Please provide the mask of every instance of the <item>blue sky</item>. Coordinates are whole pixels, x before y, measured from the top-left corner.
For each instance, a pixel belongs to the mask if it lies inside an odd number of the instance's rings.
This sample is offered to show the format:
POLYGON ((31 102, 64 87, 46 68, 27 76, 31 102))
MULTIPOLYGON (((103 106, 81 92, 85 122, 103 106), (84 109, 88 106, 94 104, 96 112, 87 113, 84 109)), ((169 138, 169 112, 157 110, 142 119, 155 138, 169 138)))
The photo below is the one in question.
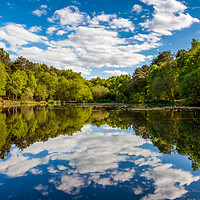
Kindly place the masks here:
POLYGON ((42 63, 59 68, 70 69, 77 72, 81 72, 84 77, 88 79, 98 76, 105 78, 115 75, 126 74, 132 74, 136 67, 140 67, 144 64, 150 64, 152 59, 160 52, 167 50, 175 52, 180 49, 189 49, 192 38, 200 39, 200 7, 199 0, 182 1, 174 0, 79 0, 1 0, 0 13, 0 47, 6 49, 10 54, 13 60, 19 56, 23 56, 34 62, 42 63))

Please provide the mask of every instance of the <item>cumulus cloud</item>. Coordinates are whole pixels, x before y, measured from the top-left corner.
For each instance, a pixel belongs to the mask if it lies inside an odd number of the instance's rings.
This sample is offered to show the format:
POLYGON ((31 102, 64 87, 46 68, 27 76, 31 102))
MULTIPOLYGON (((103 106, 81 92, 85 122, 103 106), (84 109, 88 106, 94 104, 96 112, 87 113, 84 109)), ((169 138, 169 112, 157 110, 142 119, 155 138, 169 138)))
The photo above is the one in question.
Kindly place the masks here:
POLYGON ((109 22, 112 18, 116 18, 118 17, 114 14, 107 14, 103 13, 100 15, 98 15, 93 18, 93 21, 105 22, 109 22))
POLYGON ((58 30, 60 31, 57 31, 56 35, 63 35, 67 33, 67 32, 63 30, 58 30))
POLYGON ((47 38, 43 36, 37 35, 26 29, 26 28, 24 25, 12 23, 8 23, 6 26, 2 27, 0 27, 0 40, 4 40, 9 43, 10 47, 7 49, 12 51, 17 52, 19 48, 20 48, 24 45, 26 45, 32 43, 43 43, 48 40, 47 39, 47 38))
POLYGON ((153 5, 154 11, 153 18, 151 19, 146 20, 145 22, 140 24, 143 27, 151 31, 158 33, 162 35, 172 35, 172 31, 177 30, 182 30, 183 28, 187 28, 191 26, 194 22, 199 22, 199 19, 195 18, 194 18, 187 13, 185 15, 184 11, 185 11, 187 7, 183 4, 182 3, 175 0, 140 0, 144 3, 148 5, 153 5))
MULTIPOLYGON (((142 53, 162 45, 161 40, 161 35, 171 35, 173 31, 189 27, 193 22, 199 22, 199 20, 190 16, 187 12, 185 15, 186 6, 182 3, 175 0, 140 0, 141 2, 154 7, 153 17, 144 21, 139 27, 132 22, 131 18, 124 18, 120 17, 115 14, 109 14, 103 13, 90 16, 86 13, 82 12, 75 6, 69 6, 54 12, 53 16, 47 19, 52 24, 46 29, 46 33, 49 38, 41 36, 37 33, 42 30, 40 26, 35 26, 28 28, 22 25, 10 23, 4 26, 0 27, 0 45, 8 49, 13 51, 16 55, 11 55, 12 59, 21 55, 34 62, 43 62, 56 67, 64 69, 71 69, 84 75, 90 75, 92 68, 98 68, 102 67, 117 68, 134 67, 152 59, 151 55, 147 56, 142 53), (135 33, 134 31, 141 27, 149 32, 147 33, 135 33), (38 48, 38 43, 46 44, 45 48, 38 48), (6 45, 6 43, 10 44, 9 49, 6 45)), ((36 13, 39 17, 47 9, 47 5, 41 5, 36 13)), ((131 10, 139 14, 142 10, 142 6, 136 3, 131 10)), ((115 70, 117 74, 120 71, 115 70)), ((111 74, 110 69, 108 72, 111 74)))
POLYGON ((138 15, 141 11, 142 13, 142 6, 138 4, 135 4, 132 9, 132 13, 134 10, 138 15))
POLYGON ((53 26, 52 26, 48 28, 47 29, 46 33, 48 34, 52 34, 53 32, 57 31, 57 28, 53 26))
POLYGON ((42 9, 42 10, 37 9, 31 12, 33 13, 33 14, 39 17, 43 16, 41 15, 46 15, 47 14, 46 10, 42 9))
MULTIPOLYGON (((124 38, 120 38, 117 31, 106 30, 106 29, 102 27, 98 28, 81 26, 76 28, 76 31, 69 34, 65 40, 53 41, 48 41, 48 48, 44 50, 37 47, 23 47, 16 53, 23 55, 29 59, 35 62, 43 62, 56 67, 62 67, 68 69, 72 69, 76 71, 80 70, 84 74, 89 75, 92 67, 100 68, 101 67, 115 67, 113 68, 131 67, 145 61, 149 59, 148 57, 138 53, 141 49, 134 45, 127 45, 128 41, 124 38)), ((57 31, 57 27, 51 27, 47 30, 49 34, 57 31)), ((61 30, 57 32, 57 36, 63 34, 66 32, 61 30)), ((152 47, 154 45, 150 44, 142 47, 143 49, 152 47)))
POLYGON ((124 71, 116 70, 112 70, 114 71, 107 71, 101 72, 105 75, 110 76, 117 76, 124 75, 128 75, 128 73, 124 71))
POLYGON ((62 9, 55 11, 54 15, 50 18, 48 18, 48 21, 53 23, 54 22, 59 21, 61 25, 68 25, 75 26, 82 23, 84 21, 84 17, 87 15, 84 13, 80 12, 78 8, 74 6, 69 6, 62 9))
POLYGON ((47 13, 47 11, 45 10, 47 7, 47 5, 42 5, 41 4, 40 9, 35 9, 37 10, 32 11, 32 14, 37 15, 35 16, 41 17, 42 15, 46 15, 47 13))
POLYGON ((128 19, 120 18, 116 19, 113 19, 110 23, 110 28, 117 29, 125 29, 125 31, 129 31, 134 32, 134 26, 132 22, 128 19))

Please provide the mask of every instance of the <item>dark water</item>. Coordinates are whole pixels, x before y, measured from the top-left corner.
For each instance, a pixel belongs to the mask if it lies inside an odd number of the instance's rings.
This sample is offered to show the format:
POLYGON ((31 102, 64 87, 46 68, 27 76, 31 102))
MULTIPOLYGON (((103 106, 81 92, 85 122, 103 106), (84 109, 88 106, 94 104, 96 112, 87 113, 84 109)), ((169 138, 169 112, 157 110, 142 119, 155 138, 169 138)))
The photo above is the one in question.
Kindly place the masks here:
POLYGON ((139 111, 129 112, 114 110, 69 107, 39 108, 25 107, 0 110, 0 199, 15 199, 24 200, 53 199, 57 200, 62 199, 140 199, 146 200, 175 199, 200 199, 200 123, 199 112, 195 111, 186 112, 164 111, 139 111))

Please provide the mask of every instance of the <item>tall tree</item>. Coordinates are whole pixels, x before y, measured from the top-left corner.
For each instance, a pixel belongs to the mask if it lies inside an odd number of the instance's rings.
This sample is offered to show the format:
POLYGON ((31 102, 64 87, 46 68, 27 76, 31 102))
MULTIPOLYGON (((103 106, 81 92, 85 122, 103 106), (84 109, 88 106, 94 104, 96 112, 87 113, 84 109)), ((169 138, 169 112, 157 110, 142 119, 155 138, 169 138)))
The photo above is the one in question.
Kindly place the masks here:
POLYGON ((9 68, 11 64, 11 60, 8 53, 2 48, 0 48, 0 60, 5 66, 9 68))
POLYGON ((28 78, 26 73, 27 72, 18 70, 15 72, 8 78, 7 89, 8 92, 13 95, 13 99, 17 100, 19 94, 20 96, 25 88, 28 78))
POLYGON ((4 64, 0 61, 0 96, 5 96, 6 91, 5 93, 5 90, 6 83, 7 77, 7 75, 4 64))

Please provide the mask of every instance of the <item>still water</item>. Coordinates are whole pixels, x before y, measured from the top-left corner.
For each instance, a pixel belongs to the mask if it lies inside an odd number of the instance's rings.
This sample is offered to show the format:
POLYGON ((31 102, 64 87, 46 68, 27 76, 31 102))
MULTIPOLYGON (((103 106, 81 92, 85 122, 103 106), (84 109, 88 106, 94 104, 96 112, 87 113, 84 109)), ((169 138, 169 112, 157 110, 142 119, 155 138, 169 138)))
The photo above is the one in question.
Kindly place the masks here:
POLYGON ((54 200, 73 199, 140 199, 144 200, 179 199, 200 199, 200 120, 198 111, 183 112, 167 111, 127 111, 74 107, 54 107, 50 108, 24 107, 20 108, 13 108, 0 110, 0 200, 12 199, 27 200, 50 199, 54 200))

